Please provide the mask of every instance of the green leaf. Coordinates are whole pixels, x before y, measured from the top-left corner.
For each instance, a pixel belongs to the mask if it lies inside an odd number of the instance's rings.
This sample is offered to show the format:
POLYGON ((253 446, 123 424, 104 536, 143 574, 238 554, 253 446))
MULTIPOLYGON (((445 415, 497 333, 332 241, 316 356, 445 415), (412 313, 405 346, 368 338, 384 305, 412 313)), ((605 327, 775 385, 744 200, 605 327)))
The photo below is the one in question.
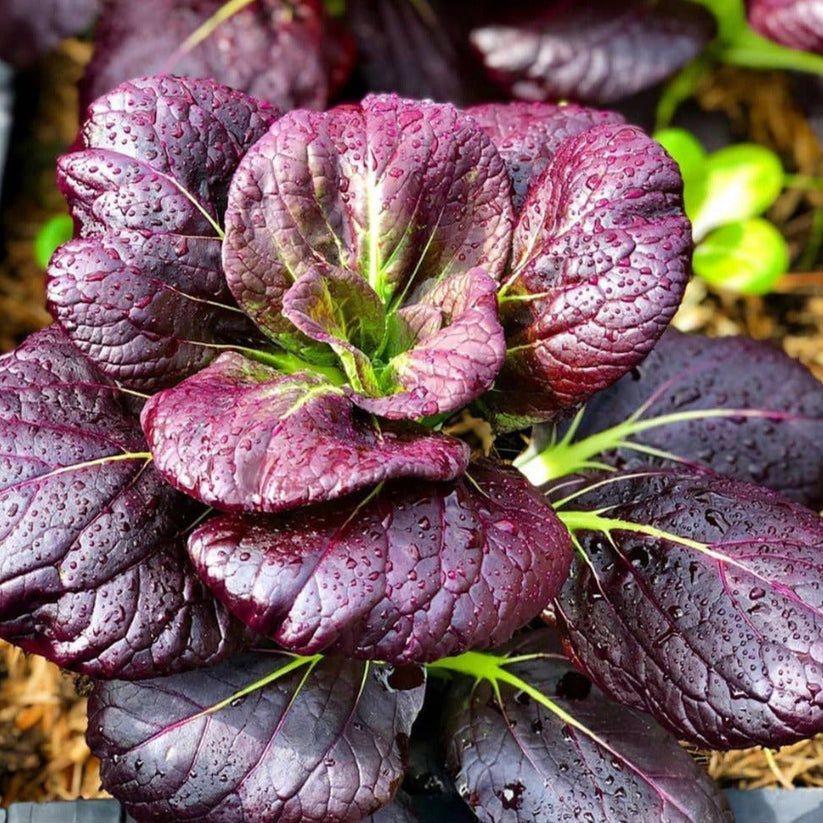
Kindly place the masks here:
POLYGON ((44 269, 48 266, 51 257, 58 247, 72 239, 74 228, 73 218, 67 214, 59 214, 49 219, 41 228, 34 240, 34 255, 38 264, 44 269))
POLYGON ((722 226, 711 233, 696 248, 693 259, 694 272, 712 286, 741 294, 758 295, 770 292, 779 278, 788 270, 790 259, 789 249, 781 233, 773 224, 762 218, 752 218, 722 226))
POLYGON ((659 130, 653 135, 655 140, 661 144, 677 163, 679 167, 684 180, 690 180, 703 174, 708 157, 706 151, 694 135, 686 129, 673 127, 659 130))
POLYGON ((744 143, 726 147, 710 155, 706 161, 705 191, 701 199, 687 198, 687 213, 692 221, 694 238, 698 242, 713 229, 726 223, 747 219, 760 214, 773 204, 783 188, 784 174, 779 157, 773 152, 762 146, 744 143))

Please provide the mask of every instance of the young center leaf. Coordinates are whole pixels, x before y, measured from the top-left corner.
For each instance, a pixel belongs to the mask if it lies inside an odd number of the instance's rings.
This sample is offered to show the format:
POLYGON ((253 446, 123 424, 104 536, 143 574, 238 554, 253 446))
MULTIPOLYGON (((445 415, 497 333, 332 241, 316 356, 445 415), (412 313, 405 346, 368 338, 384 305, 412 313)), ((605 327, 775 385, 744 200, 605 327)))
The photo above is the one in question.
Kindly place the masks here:
MULTIPOLYGON (((683 334, 670 328, 644 362, 614 386, 590 401, 575 436, 577 443, 631 420, 628 435, 620 438, 619 448, 597 457, 628 471, 647 464, 674 467, 680 463, 709 468, 715 471, 772 488, 812 508, 823 507, 823 387, 807 369, 773 345, 744 338, 714 338, 683 334)), ((545 442, 549 432, 545 429, 536 433, 538 439, 545 442)))
POLYGON ((265 132, 277 113, 270 107, 210 81, 156 77, 127 82, 91 106, 80 140, 81 150, 61 158, 57 174, 81 237, 63 246, 52 259, 48 285, 50 310, 78 347, 108 375, 127 387, 146 391, 173 384, 212 360, 219 345, 261 337, 238 309, 224 281, 220 259, 223 215, 229 181, 246 148, 265 132))
POLYGON ((564 140, 537 181, 531 185, 514 229, 512 267, 498 296, 508 349, 506 361, 493 389, 483 400, 497 414, 499 425, 515 427, 528 420, 549 419, 561 409, 570 409, 610 384, 640 362, 656 343, 677 307, 689 275, 691 239, 689 224, 682 210, 682 182, 676 166, 659 146, 634 126, 601 123, 564 140))
POLYGON ((201 516, 202 508, 175 492, 155 472, 130 400, 78 353, 57 326, 35 334, 14 352, 0 359, 0 636, 70 669, 97 677, 146 677, 213 663, 247 643, 247 632, 211 595, 193 571, 185 555, 183 530, 201 516))
POLYGON ((225 352, 209 366, 176 386, 154 395, 143 408, 142 423, 158 470, 174 486, 205 503, 226 511, 275 512, 333 499, 392 478, 411 477, 450 481, 465 472, 470 451, 464 442, 410 423, 396 426, 377 422, 355 408, 342 390, 317 373, 285 374, 232 352, 225 352))
POLYGON ((752 28, 764 36, 789 48, 823 54, 823 8, 814 0, 747 0, 746 8, 747 16, 752 28))
POLYGON ((470 479, 452 483, 394 482, 362 503, 317 507, 277 518, 219 517, 205 522, 189 539, 189 553, 199 573, 228 608, 254 630, 299 653, 323 652, 394 662, 424 662, 470 649, 491 647, 507 641, 516 629, 538 616, 566 579, 572 554, 569 536, 541 495, 517 473, 484 463, 470 466, 470 479))
POLYGON ((253 0, 218 22, 227 0, 145 0, 139 4, 120 0, 106 0, 94 32, 94 54, 81 84, 81 101, 88 103, 131 77, 164 73, 215 80, 287 110, 298 107, 323 108, 347 77, 354 60, 353 45, 340 26, 325 14, 323 0, 300 0, 299 4, 282 0, 253 0))
POLYGON ((708 748, 722 749, 761 745, 774 747, 813 736, 823 730, 823 524, 818 514, 763 487, 709 473, 659 470, 609 476, 567 504, 581 510, 560 513, 582 550, 556 605, 558 624, 574 659, 608 695, 622 703, 648 711, 677 736, 708 748))
POLYGON ((403 778, 411 726, 423 702, 425 675, 419 668, 395 671, 388 667, 339 659, 299 658, 274 653, 239 656, 206 671, 134 683, 119 681, 96 684, 89 703, 89 746, 102 760, 101 777, 104 787, 122 802, 129 813, 142 823, 180 822, 233 823, 240 820, 266 820, 281 823, 356 823, 389 803, 403 778))
POLYGON ((511 649, 512 663, 504 657, 485 658, 476 654, 477 681, 471 682, 472 666, 464 667, 469 677, 452 689, 443 712, 448 764, 456 776, 457 788, 481 822, 504 821, 515 823, 569 823, 640 820, 644 823, 732 823, 731 813, 716 787, 677 741, 646 715, 609 701, 556 651, 555 633, 545 630, 532 633, 511 649), (546 698, 557 713, 550 710, 539 698, 546 698), (528 659, 514 663, 520 654, 528 659))
POLYGON ((574 3, 527 0, 497 11, 471 32, 470 37, 490 78, 512 97, 528 100, 570 99, 602 104, 613 101, 650 87, 669 76, 698 55, 714 34, 711 16, 693 3, 674 0, 650 3, 645 0, 628 0, 617 5, 609 0, 590 0, 574 3))

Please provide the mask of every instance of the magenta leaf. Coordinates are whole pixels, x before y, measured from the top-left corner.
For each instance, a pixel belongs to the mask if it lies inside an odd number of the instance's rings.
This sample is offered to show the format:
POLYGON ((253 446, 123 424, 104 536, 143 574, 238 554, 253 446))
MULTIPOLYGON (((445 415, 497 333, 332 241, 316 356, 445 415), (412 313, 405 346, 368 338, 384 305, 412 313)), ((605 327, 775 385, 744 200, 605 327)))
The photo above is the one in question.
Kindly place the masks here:
POLYGON ((513 271, 500 292, 501 314, 507 337, 508 357, 487 404, 498 413, 500 425, 516 427, 529 420, 550 419, 561 409, 572 408, 615 381, 640 362, 653 347, 679 304, 690 270, 691 231, 682 209, 682 182, 676 166, 660 146, 635 127, 626 125, 597 125, 564 141, 539 179, 531 186, 514 232, 513 271))
POLYGON ((401 337, 409 339, 409 348, 390 358, 380 377, 383 387, 397 392, 380 397, 371 397, 358 392, 350 395, 359 407, 389 419, 426 417, 454 411, 466 405, 490 388, 505 359, 506 347, 504 333, 497 315, 497 283, 480 267, 454 274, 436 284, 421 301, 398 311, 398 322, 406 327, 401 337), (430 307, 434 312, 428 312, 420 307, 430 307), (437 324, 432 323, 436 312, 437 324))
POLYGON ((669 415, 693 414, 706 409, 706 416, 678 420, 634 434, 630 441, 672 455, 672 460, 622 448, 605 456, 605 460, 627 471, 648 464, 675 467, 678 459, 688 465, 705 467, 726 475, 764 485, 813 508, 823 508, 823 385, 803 366, 772 345, 747 338, 709 338, 698 335, 684 335, 670 328, 645 360, 629 375, 591 400, 578 429, 577 440, 620 423, 642 409, 639 422, 669 415))
POLYGON ((823 730, 823 657, 820 640, 823 630, 823 525, 818 514, 762 487, 713 474, 651 470, 616 476, 573 502, 574 507, 607 511, 602 515, 612 523, 606 536, 601 528, 581 523, 576 535, 587 558, 575 562, 573 572, 557 603, 558 622, 576 661, 606 693, 623 703, 648 711, 677 736, 708 748, 725 749, 759 744, 774 747, 807 738, 823 730))
POLYGON ((222 275, 220 227, 229 179, 246 148, 266 130, 275 112, 241 94, 210 82, 163 77, 138 80, 125 84, 92 106, 82 133, 83 150, 63 157, 58 177, 82 236, 57 252, 49 269, 48 295, 52 313, 84 354, 94 360, 105 374, 131 389, 150 390, 171 385, 209 363, 221 345, 259 339, 259 333, 238 309, 222 275))
POLYGON ((621 124, 625 119, 618 113, 587 108, 575 105, 558 105, 546 103, 507 103, 480 105, 467 110, 492 140, 504 161, 513 185, 513 201, 517 212, 521 209, 530 185, 538 179, 562 144, 569 138, 597 125, 621 124))
POLYGON ((395 677, 392 668, 338 659, 296 661, 277 653, 238 656, 212 669, 136 683, 121 681, 96 684, 89 705, 89 746, 102 759, 101 782, 140 823, 187 823, 236 823, 241 820, 267 820, 282 823, 355 823, 387 805, 403 777, 410 728, 423 702, 425 674, 415 669, 413 677, 395 677))
POLYGON ((752 28, 764 36, 790 48, 818 53, 823 53, 823 9, 816 0, 747 0, 747 15, 752 28))
POLYGON ((663 0, 653 3, 642 0, 625 0, 619 4, 606 0, 587 0, 583 2, 526 0, 508 7, 471 31, 471 41, 481 58, 490 78, 512 97, 527 100, 553 100, 568 98, 595 103, 608 103, 650 87, 670 76, 700 53, 714 35, 713 17, 705 10, 685 0, 663 0))
POLYGON ((225 5, 225 0, 144 0, 139 5, 123 0, 107 0, 94 32, 94 56, 86 71, 81 90, 86 104, 131 77, 165 73, 212 79, 269 102, 284 110, 299 107, 324 108, 338 87, 345 81, 353 62, 353 46, 337 25, 326 16, 322 0, 302 0, 297 4, 283 0, 255 0, 220 23, 204 40, 188 46, 188 38, 225 5))
POLYGON ((399 663, 428 661, 474 648, 486 648, 507 641, 514 631, 538 615, 562 585, 568 572, 572 548, 568 535, 541 494, 515 472, 481 464, 470 467, 471 479, 450 483, 394 483, 364 503, 328 506, 276 518, 221 517, 207 522, 190 537, 189 551, 196 568, 220 599, 252 629, 299 653, 323 652, 399 663))
MULTIPOLYGON (((506 666, 512 673, 544 694, 584 729, 567 724, 522 691, 500 683, 498 696, 489 682, 473 683, 468 680, 454 688, 444 709, 444 735, 449 765, 456 774, 457 787, 482 822, 507 821, 514 823, 566 823, 641 820, 645 823, 732 823, 732 817, 724 798, 687 752, 648 716, 608 701, 560 655, 550 654, 545 658, 506 666)), ((531 633, 511 650, 516 654, 542 653, 556 646, 553 633, 545 630, 531 633)))
POLYGON ((489 140, 471 119, 451 106, 405 100, 390 95, 368 97, 360 104, 341 107, 322 114, 303 111, 286 114, 246 155, 233 179, 226 218, 227 228, 223 259, 229 285, 243 309, 274 339, 293 328, 281 314, 283 296, 294 281, 312 267, 346 268, 363 276, 385 304, 416 300, 421 285, 479 265, 499 281, 509 256, 512 219, 510 185, 502 161, 489 140))
POLYGON ((275 512, 333 499, 392 478, 407 477, 447 481, 462 474, 468 463, 468 446, 459 440, 412 425, 399 428, 376 424, 354 408, 342 391, 317 374, 303 373, 287 375, 228 351, 199 373, 151 398, 143 409, 142 422, 158 470, 172 485, 207 504, 228 511, 275 512))
POLYGON ((185 528, 196 521, 203 510, 171 489, 153 469, 137 419, 130 411, 129 399, 78 353, 57 326, 32 335, 26 343, 0 360, 0 636, 31 652, 40 654, 64 667, 97 677, 146 677, 210 664, 241 648, 246 640, 245 629, 218 604, 192 570, 183 548, 185 528))
POLYGON ((52 49, 64 38, 71 35, 79 34, 91 24, 99 10, 100 0, 39 0, 35 3, 30 0, 0 0, 0 59, 20 68, 26 68, 52 49))

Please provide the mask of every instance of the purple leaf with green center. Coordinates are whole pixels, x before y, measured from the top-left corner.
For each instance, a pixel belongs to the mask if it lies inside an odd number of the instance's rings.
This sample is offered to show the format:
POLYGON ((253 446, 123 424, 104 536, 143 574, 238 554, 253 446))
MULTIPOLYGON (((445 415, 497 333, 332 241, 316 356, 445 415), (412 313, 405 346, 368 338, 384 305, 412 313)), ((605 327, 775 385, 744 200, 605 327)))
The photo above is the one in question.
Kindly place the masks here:
MULTIPOLYGON (((544 658, 505 666, 507 670, 550 699, 562 711, 571 716, 578 726, 563 721, 524 692, 506 684, 474 683, 469 680, 453 688, 444 709, 444 738, 449 765, 456 774, 457 787, 481 821, 510 821, 514 823, 569 823, 638 820, 648 823, 732 823, 732 817, 724 798, 685 750, 646 715, 608 701, 558 653, 544 658)), ((542 653, 556 649, 555 634, 546 630, 531 633, 509 651, 514 655, 542 653)))
POLYGON ((530 188, 513 237, 513 268, 500 293, 501 314, 508 345, 507 359, 493 390, 483 400, 497 416, 499 427, 519 427, 528 421, 551 419, 559 410, 573 408, 635 367, 653 348, 677 308, 690 272, 691 231, 682 206, 682 182, 676 165, 658 144, 633 126, 603 124, 588 129, 563 142, 537 181, 530 188))
POLYGON ((407 349, 390 358, 379 379, 384 389, 397 392, 373 398, 357 391, 349 394, 359 407, 388 419, 427 417, 454 411, 468 404, 490 388, 505 359, 506 347, 504 333, 497 316, 497 283, 483 269, 475 268, 466 272, 454 274, 436 284, 419 302, 397 312, 397 322, 405 328, 400 337, 411 341, 407 349), (432 313, 423 312, 417 307, 431 307, 432 313), (432 320, 435 311, 439 322, 435 326, 432 320), (425 315, 425 324, 419 322, 425 315))
POLYGON ((575 561, 572 574, 557 603, 558 622, 575 660, 606 693, 622 703, 648 711, 677 736, 707 748, 726 749, 759 744, 775 748, 823 732, 823 592, 819 583, 823 569, 823 523, 818 514, 762 487, 710 473, 650 470, 610 477, 570 503, 584 511, 560 516, 573 529, 587 559, 575 561))
MULTIPOLYGON (((647 358, 629 375, 590 401, 575 436, 577 441, 617 425, 639 412, 638 423, 675 415, 671 422, 633 434, 628 442, 656 450, 656 456, 632 450, 630 445, 599 458, 628 471, 648 464, 673 467, 680 461, 690 466, 709 468, 722 474, 762 484, 817 510, 823 506, 823 386, 806 368, 773 345, 748 338, 709 338, 698 335, 684 335, 670 328, 647 358)), ((536 432, 537 441, 546 441, 547 431, 536 432)))
POLYGON ((471 466, 470 479, 450 483, 396 482, 363 502, 337 503, 277 518, 252 518, 238 514, 209 520, 190 536, 189 553, 199 573, 219 598, 246 624, 294 653, 328 653, 400 663, 428 661, 474 648, 487 648, 507 641, 515 631, 538 615, 565 582, 571 559, 571 543, 567 532, 541 494, 515 471, 484 463, 471 466))
POLYGON ((410 729, 423 701, 425 674, 421 669, 399 672, 387 667, 332 658, 322 661, 292 658, 274 653, 239 656, 208 670, 136 683, 122 681, 96 684, 89 703, 89 746, 102 759, 101 776, 104 787, 122 802, 128 812, 143 823, 187 823, 236 823, 249 820, 297 823, 355 823, 389 803, 404 775, 410 729))
POLYGON ((699 54, 714 36, 713 18, 708 12, 693 3, 682 0, 626 0, 618 5, 609 0, 587 0, 583 2, 525 0, 497 13, 472 31, 470 37, 490 78, 510 96, 526 100, 550 100, 568 98, 597 103, 608 103, 646 89, 667 78, 699 54))
POLYGON ((94 54, 81 84, 81 95, 86 104, 133 76, 164 73, 211 79, 270 102, 285 110, 298 107, 324 108, 348 75, 354 58, 351 40, 325 13, 322 0, 300 0, 299 4, 282 0, 255 0, 215 26, 206 37, 191 43, 190 38, 225 6, 225 0, 144 0, 139 4, 118 0, 106 0, 94 33, 94 54))
POLYGON ((276 115, 269 107, 212 82, 160 77, 128 82, 92 106, 81 136, 84 149, 61 159, 58 177, 83 239, 75 240, 56 253, 49 270, 48 294, 51 310, 76 345, 110 377, 131 388, 147 391, 174 384, 211 361, 220 345, 260 340, 260 334, 238 309, 221 273, 219 221, 223 211, 230 177, 246 148, 263 133, 276 115))
POLYGON ((452 480, 464 472, 468 463, 468 446, 459 440, 412 425, 380 426, 353 407, 341 389, 317 374, 305 372, 287 375, 228 351, 196 375, 146 401, 141 420, 158 470, 172 485, 207 504, 226 511, 276 512, 333 499, 392 478, 411 477, 433 480, 452 480))
POLYGON ((557 105, 546 103, 511 103, 507 104, 486 104, 466 110, 490 137, 504 161, 513 185, 513 200, 516 211, 520 211, 531 184, 538 180, 556 152, 566 140, 596 125, 621 124, 625 121, 621 114, 573 105, 557 105))
POLYGON ((360 104, 341 107, 322 114, 303 111, 286 114, 244 157, 232 182, 226 219, 227 232, 223 260, 229 284, 240 304, 262 329, 275 338, 293 328, 281 314, 283 295, 293 283, 311 267, 345 268, 362 275, 386 305, 414 301, 422 285, 480 265, 498 281, 509 258, 512 217, 510 185, 503 163, 487 136, 469 118, 452 106, 405 100, 388 95, 368 97, 360 104))
POLYGON ((26 343, 0 360, 0 635, 30 652, 41 654, 62 666, 96 677, 146 677, 214 663, 248 642, 247 631, 211 595, 193 571, 184 552, 184 529, 199 518, 203 509, 170 488, 152 468, 142 432, 125 396, 83 358, 56 326, 31 336, 26 343))
POLYGON ((817 0, 747 0, 747 16, 752 28, 764 36, 790 48, 823 54, 823 9, 817 0))
POLYGON ((40 0, 35 3, 30 0, 0 0, 0 59, 19 68, 26 68, 52 49, 65 37, 78 34, 91 25, 99 9, 100 0, 40 0))

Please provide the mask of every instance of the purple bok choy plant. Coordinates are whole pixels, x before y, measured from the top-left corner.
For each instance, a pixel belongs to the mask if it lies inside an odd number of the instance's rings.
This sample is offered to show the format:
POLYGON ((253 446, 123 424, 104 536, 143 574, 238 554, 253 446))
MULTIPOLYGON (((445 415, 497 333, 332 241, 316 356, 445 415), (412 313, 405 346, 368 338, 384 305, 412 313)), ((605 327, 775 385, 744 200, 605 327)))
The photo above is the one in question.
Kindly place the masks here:
POLYGON ((55 323, 0 360, 0 634, 93 680, 87 740, 102 760, 102 781, 138 821, 414 821, 433 803, 460 797, 467 820, 558 820, 731 821, 722 797, 676 740, 722 745, 793 741, 823 728, 819 682, 822 525, 806 504, 819 505, 822 390, 798 364, 744 342, 741 367, 717 342, 678 361, 679 339, 663 333, 679 302, 689 271, 690 235, 677 168, 657 143, 613 114, 545 104, 490 105, 468 110, 385 95, 320 113, 300 109, 286 114, 211 81, 156 77, 126 82, 91 106, 76 151, 61 159, 58 174, 78 235, 58 250, 49 268, 48 299, 55 323), (517 469, 495 452, 474 453, 453 422, 467 411, 484 416, 503 444, 519 429, 541 423, 517 469), (701 456, 700 418, 735 455, 733 430, 748 444, 732 479, 723 457, 701 456), (606 392, 626 392, 626 399, 608 402, 589 433, 584 424, 606 392), (769 379, 747 381, 756 357, 769 360, 769 379), (609 417, 612 406, 627 409, 628 429, 609 417), (435 763, 436 781, 421 775, 420 759, 435 763), (558 629, 533 627, 552 612, 558 629), (668 446, 647 439, 666 430, 668 446))

